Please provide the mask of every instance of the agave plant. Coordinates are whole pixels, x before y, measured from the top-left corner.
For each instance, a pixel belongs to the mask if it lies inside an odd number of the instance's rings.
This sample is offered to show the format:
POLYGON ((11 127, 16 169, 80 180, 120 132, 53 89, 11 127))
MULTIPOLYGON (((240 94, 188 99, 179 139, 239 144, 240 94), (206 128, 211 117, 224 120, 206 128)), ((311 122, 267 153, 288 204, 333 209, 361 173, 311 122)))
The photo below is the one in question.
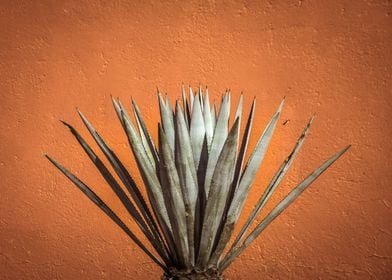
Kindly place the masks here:
POLYGON ((143 196, 141 190, 123 164, 82 113, 78 111, 83 122, 109 162, 113 170, 107 167, 89 145, 72 126, 64 122, 127 210, 150 244, 145 246, 135 234, 92 189, 52 158, 45 156, 108 216, 164 271, 161 279, 223 279, 223 272, 243 250, 324 171, 347 150, 348 146, 331 157, 301 182, 259 222, 255 221, 258 216, 284 177, 302 145, 312 122, 313 116, 309 121, 290 154, 283 162, 270 182, 236 237, 231 241, 232 235, 254 179, 263 159, 282 110, 284 99, 262 133, 246 164, 245 157, 251 132, 256 100, 253 101, 245 126, 244 133, 240 140, 243 100, 242 93, 231 127, 229 126, 230 104, 230 91, 226 90, 221 100, 218 113, 215 103, 210 107, 207 87, 204 91, 200 87, 195 93, 189 87, 189 99, 182 86, 182 105, 176 100, 174 111, 168 98, 158 94, 161 122, 158 126, 158 147, 154 144, 136 103, 132 100, 134 122, 120 101, 112 98, 113 105, 126 134, 146 189, 148 204, 143 196), (111 174, 114 170, 122 184, 111 174))

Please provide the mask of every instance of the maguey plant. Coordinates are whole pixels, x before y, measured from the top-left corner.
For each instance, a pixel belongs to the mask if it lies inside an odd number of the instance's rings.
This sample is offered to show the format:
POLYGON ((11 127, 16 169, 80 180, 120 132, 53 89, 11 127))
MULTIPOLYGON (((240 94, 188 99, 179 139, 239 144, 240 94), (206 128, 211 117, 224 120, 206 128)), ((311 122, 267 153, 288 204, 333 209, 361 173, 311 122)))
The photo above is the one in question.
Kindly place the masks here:
POLYGON ((48 155, 45 156, 110 218, 159 266, 163 269, 162 279, 223 279, 223 272, 261 233, 282 212, 325 170, 347 151, 349 146, 340 151, 327 160, 300 183, 266 215, 258 223, 257 218, 281 182, 299 151, 306 137, 314 117, 310 119, 291 152, 281 165, 267 186, 235 238, 232 235, 258 170, 263 160, 283 107, 283 100, 262 133, 254 149, 245 163, 255 110, 256 100, 252 103, 246 122, 242 118, 243 98, 242 93, 237 106, 234 118, 230 125, 230 91, 226 90, 220 102, 219 109, 209 101, 208 90, 200 88, 194 92, 189 87, 189 97, 182 86, 182 102, 176 101, 174 110, 167 96, 163 97, 158 90, 158 98, 161 121, 158 125, 158 146, 152 140, 137 104, 132 100, 133 119, 119 100, 112 99, 115 110, 128 138, 129 143, 145 186, 148 203, 142 194, 141 187, 137 186, 132 176, 133 171, 128 170, 83 114, 78 112, 84 124, 111 165, 111 169, 105 165, 91 147, 71 125, 64 122, 121 202, 146 238, 149 245, 144 244, 135 234, 90 187, 48 155), (244 132, 240 138, 240 126, 243 122, 244 132), (119 180, 115 178, 112 172, 116 174, 119 180))

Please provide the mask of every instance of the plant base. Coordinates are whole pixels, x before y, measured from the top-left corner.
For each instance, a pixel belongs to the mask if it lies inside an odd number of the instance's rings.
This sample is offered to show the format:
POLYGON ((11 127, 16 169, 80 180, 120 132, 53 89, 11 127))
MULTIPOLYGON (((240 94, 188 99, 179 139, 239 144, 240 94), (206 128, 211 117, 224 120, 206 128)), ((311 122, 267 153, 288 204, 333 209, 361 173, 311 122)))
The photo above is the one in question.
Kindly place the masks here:
POLYGON ((170 267, 169 272, 165 272, 164 274, 161 278, 161 280, 224 280, 223 276, 218 270, 214 269, 210 269, 206 271, 199 271, 191 270, 193 271, 186 270, 188 271, 182 271, 178 270, 175 268, 171 268, 170 267))

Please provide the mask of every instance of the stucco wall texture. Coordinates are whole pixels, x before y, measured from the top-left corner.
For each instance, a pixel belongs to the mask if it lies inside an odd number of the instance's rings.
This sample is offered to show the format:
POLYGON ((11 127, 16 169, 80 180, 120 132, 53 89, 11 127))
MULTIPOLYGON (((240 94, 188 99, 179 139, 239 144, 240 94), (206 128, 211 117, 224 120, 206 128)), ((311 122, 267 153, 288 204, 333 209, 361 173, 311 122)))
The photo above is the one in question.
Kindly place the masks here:
MULTIPOLYGON (((245 113, 249 111, 251 100, 256 96, 257 104, 251 148, 255 146, 257 139, 282 98, 286 95, 286 103, 268 154, 257 177, 241 219, 242 223, 275 171, 288 154, 310 116, 316 112, 314 125, 292 169, 270 202, 268 209, 278 202, 292 187, 333 153, 351 143, 353 147, 257 239, 226 272, 227 279, 391 279, 392 271, 391 111, 392 103, 392 1, 139 1, 5 1, 0 2, 0 141, 0 279, 158 279, 161 272, 113 223, 43 157, 44 152, 49 153, 87 182, 122 217, 126 217, 125 211, 71 135, 57 120, 62 119, 72 123, 97 148, 78 118, 74 107, 80 108, 101 133, 141 184, 133 157, 111 104, 110 95, 120 97, 129 109, 131 95, 139 105, 156 140, 158 115, 156 85, 173 99, 180 97, 180 82, 194 86, 208 85, 211 97, 218 98, 227 87, 231 89, 233 103, 238 101, 240 90, 244 92, 245 113)), ((135 225, 126 218, 127 224, 136 230, 135 225)))

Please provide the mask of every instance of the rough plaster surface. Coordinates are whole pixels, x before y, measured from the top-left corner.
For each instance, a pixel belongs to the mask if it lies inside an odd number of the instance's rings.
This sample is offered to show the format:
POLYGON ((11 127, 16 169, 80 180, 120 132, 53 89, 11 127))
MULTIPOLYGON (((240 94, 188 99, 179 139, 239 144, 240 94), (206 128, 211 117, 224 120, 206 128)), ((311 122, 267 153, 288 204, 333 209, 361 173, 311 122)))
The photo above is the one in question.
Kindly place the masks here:
POLYGON ((88 116, 141 183, 134 162, 110 101, 110 95, 118 96, 129 106, 129 96, 133 96, 146 116, 148 125, 156 138, 155 124, 158 118, 155 90, 157 85, 173 99, 180 96, 180 82, 208 85, 212 96, 217 98, 229 86, 236 101, 241 90, 245 93, 245 109, 249 110, 251 99, 256 96, 258 102, 251 148, 283 96, 287 96, 286 105, 269 153, 253 187, 245 211, 247 215, 269 180, 289 151, 312 112, 317 114, 311 133, 287 178, 274 196, 271 205, 278 202, 291 187, 331 154, 351 142, 353 148, 326 173, 292 206, 269 227, 264 233, 227 271, 227 279, 391 279, 392 263, 391 119, 392 95, 392 1, 169 1, 162 3, 153 1, 65 1, 4 1, 0 5, 0 141, 0 279, 157 279, 161 272, 124 234, 42 157, 43 152, 48 152, 90 184, 122 217, 126 216, 124 210, 68 132, 57 122, 61 118, 74 124, 84 136, 88 136, 74 109, 76 105, 88 116))

